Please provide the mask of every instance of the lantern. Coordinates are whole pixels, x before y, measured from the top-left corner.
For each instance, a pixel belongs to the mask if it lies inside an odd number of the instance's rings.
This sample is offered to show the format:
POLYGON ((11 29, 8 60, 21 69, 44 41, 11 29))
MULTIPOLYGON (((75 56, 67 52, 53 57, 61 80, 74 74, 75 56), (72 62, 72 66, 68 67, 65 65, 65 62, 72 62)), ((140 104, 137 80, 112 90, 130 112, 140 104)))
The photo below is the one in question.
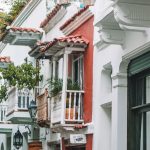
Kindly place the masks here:
POLYGON ((18 128, 18 130, 15 134, 13 138, 13 144, 17 150, 18 149, 23 145, 23 137, 19 130, 18 128))
POLYGON ((32 100, 30 103, 30 105, 28 107, 29 113, 31 118, 34 120, 36 116, 37 109, 36 102, 32 100))

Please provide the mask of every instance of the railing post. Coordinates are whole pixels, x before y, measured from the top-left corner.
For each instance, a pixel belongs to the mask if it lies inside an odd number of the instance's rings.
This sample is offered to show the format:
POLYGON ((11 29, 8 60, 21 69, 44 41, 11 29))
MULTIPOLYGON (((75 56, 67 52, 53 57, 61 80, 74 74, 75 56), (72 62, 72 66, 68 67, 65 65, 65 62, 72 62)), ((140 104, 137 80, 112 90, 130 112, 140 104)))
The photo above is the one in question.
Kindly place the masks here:
POLYGON ((77 119, 76 118, 76 113, 75 115, 76 111, 76 91, 74 94, 74 109, 73 116, 73 120, 77 119))
POLYGON ((71 114, 70 116, 71 112, 71 97, 72 93, 70 91, 69 94, 69 113, 68 118, 70 121, 71 118, 71 114))
POLYGON ((79 93, 79 97, 78 106, 78 120, 80 120, 81 116, 80 118, 81 108, 81 93, 79 93))

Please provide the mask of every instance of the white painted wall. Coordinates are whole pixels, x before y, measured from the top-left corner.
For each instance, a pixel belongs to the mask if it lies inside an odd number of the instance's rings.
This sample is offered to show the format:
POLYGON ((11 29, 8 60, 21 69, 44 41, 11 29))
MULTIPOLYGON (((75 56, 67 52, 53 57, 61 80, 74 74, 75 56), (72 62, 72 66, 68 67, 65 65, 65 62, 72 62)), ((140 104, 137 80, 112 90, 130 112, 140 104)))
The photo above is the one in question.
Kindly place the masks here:
MULTIPOLYGON (((149 51, 150 34, 150 30, 146 29, 145 31, 129 30, 123 30, 125 33, 124 42, 122 46, 120 45, 110 44, 102 48, 98 47, 95 44, 94 51, 93 74, 93 111, 94 133, 93 146, 93 150, 127 150, 127 67, 130 60, 148 51, 149 51), (109 65, 107 64, 111 64, 112 70, 111 78, 112 86, 112 92, 109 92, 109 87, 110 79, 104 72, 104 68, 109 65)), ((95 5, 95 23, 100 20, 101 15, 105 13, 105 9, 111 2, 108 0, 96 0, 95 5)), ((96 42, 100 40, 97 26, 95 27, 94 42, 96 42)))

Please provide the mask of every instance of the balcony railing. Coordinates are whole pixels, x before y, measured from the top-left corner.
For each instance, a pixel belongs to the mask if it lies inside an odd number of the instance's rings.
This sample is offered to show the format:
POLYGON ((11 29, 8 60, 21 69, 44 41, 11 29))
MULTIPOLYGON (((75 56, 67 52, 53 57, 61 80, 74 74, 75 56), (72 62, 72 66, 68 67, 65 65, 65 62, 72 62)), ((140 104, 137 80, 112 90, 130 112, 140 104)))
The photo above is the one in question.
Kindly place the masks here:
POLYGON ((66 93, 66 99, 64 105, 62 101, 62 96, 63 94, 61 93, 52 99, 51 108, 51 121, 52 125, 59 124, 63 121, 66 124, 75 124, 82 123, 83 121, 83 97, 84 91, 79 91, 67 90, 66 93), (64 114, 62 113, 65 112, 64 114), (63 118, 64 120, 61 119, 63 118), (64 108, 64 112, 63 110, 64 108), (64 106, 66 107, 63 107, 64 106))
POLYGON ((13 111, 23 110, 27 110, 30 102, 33 98, 33 94, 27 89, 18 90, 18 89, 14 87, 14 88, 11 89, 8 94, 8 111, 6 112, 11 113, 13 111))
POLYGON ((68 90, 66 91, 67 95, 66 104, 65 119, 66 122, 83 122, 83 93, 85 92, 81 91, 76 91, 68 90))
POLYGON ((7 110, 8 105, 0 105, 0 122, 5 121, 7 110))

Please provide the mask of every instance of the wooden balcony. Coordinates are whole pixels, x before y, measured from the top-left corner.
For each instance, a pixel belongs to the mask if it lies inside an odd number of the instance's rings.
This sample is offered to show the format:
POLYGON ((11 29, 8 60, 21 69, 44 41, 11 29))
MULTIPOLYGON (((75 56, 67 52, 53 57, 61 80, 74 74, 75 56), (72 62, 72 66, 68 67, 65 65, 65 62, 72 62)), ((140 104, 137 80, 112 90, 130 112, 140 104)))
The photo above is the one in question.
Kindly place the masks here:
POLYGON ((48 92, 46 89, 45 92, 42 94, 38 96, 36 102, 37 100, 37 122, 39 126, 44 127, 49 127, 50 123, 50 116, 49 103, 48 92))
POLYGON ((28 109, 28 105, 29 107, 30 102, 33 98, 33 96, 32 92, 27 89, 18 90, 17 88, 13 87, 8 93, 8 107, 7 111, 6 118, 7 121, 11 121, 12 123, 14 122, 19 124, 20 123, 26 123, 26 124, 31 122, 32 121, 29 114, 28 109))
POLYGON ((65 94, 66 96, 66 100, 65 98, 64 104, 62 99, 63 93, 61 93, 55 97, 51 99, 51 123, 52 127, 59 125, 57 124, 61 125, 65 124, 65 126, 76 125, 76 124, 80 124, 84 122, 83 119, 83 97, 84 91, 79 91, 67 90, 65 94))

